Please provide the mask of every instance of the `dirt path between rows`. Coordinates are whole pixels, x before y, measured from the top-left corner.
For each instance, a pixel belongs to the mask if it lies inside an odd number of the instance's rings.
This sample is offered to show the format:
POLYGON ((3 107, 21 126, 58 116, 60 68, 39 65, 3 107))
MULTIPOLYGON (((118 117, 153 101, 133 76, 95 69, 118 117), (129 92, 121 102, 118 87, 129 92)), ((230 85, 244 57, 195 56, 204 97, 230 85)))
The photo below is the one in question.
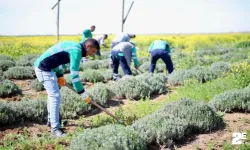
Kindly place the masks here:
POLYGON ((190 150, 197 149, 204 150, 211 149, 218 150, 223 149, 223 145, 227 143, 230 144, 232 143, 232 133, 235 132, 247 132, 247 130, 250 130, 250 114, 242 113, 234 113, 230 114, 225 114, 224 119, 225 124, 226 122, 226 127, 222 130, 206 134, 202 134, 192 137, 185 143, 181 145, 177 145, 178 149, 179 150, 190 150))

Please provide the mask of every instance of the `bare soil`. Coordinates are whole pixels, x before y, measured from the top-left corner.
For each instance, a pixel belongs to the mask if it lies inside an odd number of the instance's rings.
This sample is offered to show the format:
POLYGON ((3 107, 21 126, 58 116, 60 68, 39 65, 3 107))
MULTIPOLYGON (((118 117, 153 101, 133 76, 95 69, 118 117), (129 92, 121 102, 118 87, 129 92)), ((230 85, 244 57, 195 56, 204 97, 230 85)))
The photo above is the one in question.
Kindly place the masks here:
POLYGON ((205 134, 201 134, 190 138, 189 140, 184 143, 180 145, 177 144, 178 150, 186 150, 201 149, 199 150, 207 149, 211 149, 218 150, 222 149, 223 144, 227 143, 230 144, 232 143, 232 133, 235 132, 247 132, 247 130, 250 130, 250 114, 244 113, 233 113, 229 114, 225 114, 224 119, 225 124, 226 122, 226 126, 224 129, 210 133, 205 134))

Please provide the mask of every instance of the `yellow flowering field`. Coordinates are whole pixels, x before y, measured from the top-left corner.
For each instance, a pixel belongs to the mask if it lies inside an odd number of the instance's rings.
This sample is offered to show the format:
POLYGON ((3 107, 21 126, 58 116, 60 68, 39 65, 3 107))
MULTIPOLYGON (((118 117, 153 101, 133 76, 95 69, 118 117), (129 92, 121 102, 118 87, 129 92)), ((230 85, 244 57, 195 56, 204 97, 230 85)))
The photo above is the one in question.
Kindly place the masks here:
MULTIPOLYGON (((230 34, 217 34, 183 35, 138 35, 132 40, 136 43, 138 50, 138 56, 148 56, 147 49, 151 42, 157 39, 161 39, 165 40, 170 43, 171 47, 182 49, 187 53, 191 53, 195 51, 200 50, 212 49, 218 46, 235 46, 236 44, 240 44, 240 46, 245 45, 250 43, 250 34, 244 33, 234 33, 230 34)), ((0 54, 6 54, 11 56, 17 58, 22 55, 33 53, 40 53, 44 51, 49 47, 56 43, 56 39, 55 36, 2 36, 0 39, 0 54)), ((75 36, 60 36, 60 41, 68 40, 77 42, 81 40, 81 35, 77 35, 75 36)), ((107 42, 108 46, 110 44, 112 39, 113 39, 114 35, 109 35, 107 42)), ((109 50, 108 48, 103 50, 109 50)))

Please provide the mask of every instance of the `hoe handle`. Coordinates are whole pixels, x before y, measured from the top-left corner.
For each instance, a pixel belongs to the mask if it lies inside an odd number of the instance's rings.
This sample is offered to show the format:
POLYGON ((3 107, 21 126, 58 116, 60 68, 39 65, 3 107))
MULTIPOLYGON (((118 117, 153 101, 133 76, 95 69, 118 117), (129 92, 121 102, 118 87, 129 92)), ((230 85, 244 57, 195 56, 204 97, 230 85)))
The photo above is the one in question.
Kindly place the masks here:
MULTIPOLYGON (((95 102, 91 100, 90 103, 95 106, 99 108, 99 109, 103 111, 112 117, 120 123, 124 123, 120 120, 114 115, 105 109, 95 102)), ((73 91, 78 94, 79 93, 75 92, 74 88, 70 85, 69 85, 67 82, 65 86, 72 90, 73 91)))

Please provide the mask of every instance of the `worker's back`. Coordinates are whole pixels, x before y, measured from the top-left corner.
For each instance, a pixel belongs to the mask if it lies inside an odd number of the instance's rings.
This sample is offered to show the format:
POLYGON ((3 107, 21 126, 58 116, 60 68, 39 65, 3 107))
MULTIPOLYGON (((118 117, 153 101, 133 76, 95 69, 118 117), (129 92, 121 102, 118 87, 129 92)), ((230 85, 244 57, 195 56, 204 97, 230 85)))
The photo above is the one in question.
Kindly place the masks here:
POLYGON ((118 33, 112 41, 113 42, 128 42, 130 39, 129 35, 126 33, 120 33, 119 35, 118 33))
POLYGON ((156 40, 154 41, 153 41, 149 48, 149 52, 151 52, 151 51, 156 49, 160 49, 168 51, 169 54, 171 52, 169 44, 165 41, 161 40, 156 40))
POLYGON ((126 58, 127 62, 130 66, 132 58, 132 50, 135 46, 129 42, 121 42, 115 46, 112 50, 113 51, 118 51, 122 52, 121 56, 122 55, 126 58))

